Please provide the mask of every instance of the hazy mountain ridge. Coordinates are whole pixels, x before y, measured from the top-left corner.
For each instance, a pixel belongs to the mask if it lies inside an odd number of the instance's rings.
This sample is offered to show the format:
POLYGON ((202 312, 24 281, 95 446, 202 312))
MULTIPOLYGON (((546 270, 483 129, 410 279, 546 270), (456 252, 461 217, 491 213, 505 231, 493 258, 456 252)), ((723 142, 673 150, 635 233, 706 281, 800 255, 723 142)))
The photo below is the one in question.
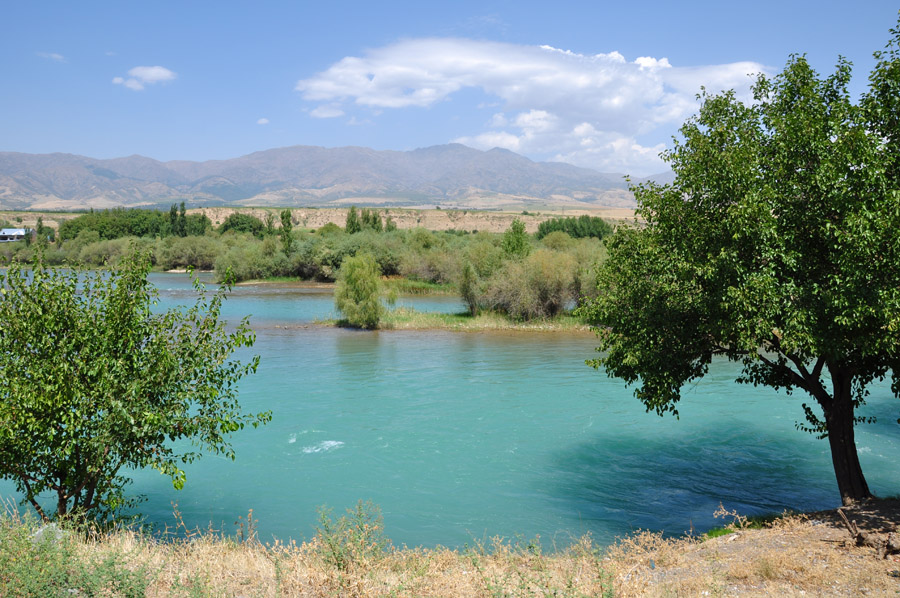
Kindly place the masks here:
POLYGON ((311 146, 296 146, 266 150, 227 160, 162 162, 138 155, 104 160, 70 154, 29 154, 0 151, 0 209, 73 209, 77 208, 152 205, 183 201, 191 205, 254 205, 317 206, 340 205, 348 199, 360 199, 359 204, 406 205, 441 204, 475 209, 511 205, 634 206, 633 198, 622 175, 607 174, 562 163, 540 163, 500 148, 482 152, 456 143, 406 151, 379 151, 361 147, 326 148, 311 146))

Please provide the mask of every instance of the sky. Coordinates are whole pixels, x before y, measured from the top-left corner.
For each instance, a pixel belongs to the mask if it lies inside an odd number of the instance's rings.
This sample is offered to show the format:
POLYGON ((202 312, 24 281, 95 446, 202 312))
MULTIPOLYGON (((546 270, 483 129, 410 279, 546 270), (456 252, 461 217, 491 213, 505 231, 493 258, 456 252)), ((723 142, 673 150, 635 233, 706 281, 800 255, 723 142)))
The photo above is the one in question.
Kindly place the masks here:
POLYGON ((792 54, 803 54, 821 74, 830 74, 840 54, 854 63, 853 96, 863 93, 875 51, 884 47, 898 21, 898 4, 887 1, 726 1, 542 2, 492 0, 441 2, 350 2, 264 1, 45 2, 35 0, 0 4, 0 83, 0 151, 39 153, 65 152, 106 159, 138 154, 164 161, 227 159, 270 148, 298 145, 371 147, 380 150, 408 150, 456 141, 482 150, 500 146, 539 161, 561 161, 598 170, 644 176, 669 169, 659 157, 686 118, 698 110, 696 95, 704 85, 711 92, 732 89, 747 100, 754 73, 778 74, 792 54))

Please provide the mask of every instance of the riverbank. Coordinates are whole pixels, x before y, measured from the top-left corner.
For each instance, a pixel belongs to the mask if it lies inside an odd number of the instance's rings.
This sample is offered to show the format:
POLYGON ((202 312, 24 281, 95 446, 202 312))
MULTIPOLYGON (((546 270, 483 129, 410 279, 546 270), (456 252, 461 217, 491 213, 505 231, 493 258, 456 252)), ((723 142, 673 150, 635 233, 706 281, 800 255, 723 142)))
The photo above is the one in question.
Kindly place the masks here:
MULTIPOLYGON (((261 544, 255 536, 252 517, 239 519, 237 535, 179 530, 182 539, 168 541, 126 530, 88 538, 50 528, 34 540, 39 526, 10 515, 0 520, 0 596, 55 595, 235 596, 391 596, 395 597, 510 596, 632 597, 677 596, 895 596, 900 589, 897 555, 881 559, 873 548, 854 546, 835 511, 785 517, 762 529, 743 529, 732 523, 732 533, 710 539, 699 537, 666 539, 657 534, 638 532, 604 549, 585 537, 559 553, 550 553, 535 540, 510 543, 497 540, 459 550, 391 547, 376 518, 345 518, 334 521, 309 542, 261 544)), ((867 532, 895 531, 900 523, 898 500, 876 502, 846 511, 867 532)))
MULTIPOLYGON (((474 317, 466 313, 454 313, 422 312, 406 307, 397 307, 387 311, 379 323, 379 330, 443 330, 463 332, 490 331, 559 332, 592 334, 590 327, 572 315, 562 315, 554 318, 523 321, 514 320, 505 315, 494 312, 482 312, 474 317)), ((317 324, 325 326, 343 326, 342 321, 336 319, 318 320, 317 324)))

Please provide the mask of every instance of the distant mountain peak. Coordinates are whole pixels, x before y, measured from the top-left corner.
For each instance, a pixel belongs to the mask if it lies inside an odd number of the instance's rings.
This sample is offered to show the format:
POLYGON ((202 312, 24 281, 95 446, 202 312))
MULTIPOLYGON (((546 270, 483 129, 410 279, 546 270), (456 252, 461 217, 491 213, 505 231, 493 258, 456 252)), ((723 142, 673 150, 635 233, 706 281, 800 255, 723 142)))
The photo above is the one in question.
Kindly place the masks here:
POLYGON ((0 151, 0 208, 71 209, 110 205, 133 206, 165 205, 182 201, 194 205, 242 205, 325 206, 355 200, 360 204, 406 206, 437 204, 472 209, 501 209, 512 206, 633 206, 633 199, 621 175, 604 173, 560 163, 535 162, 503 147, 482 151, 455 142, 407 151, 378 150, 354 146, 332 148, 298 145, 257 151, 237 158, 199 162, 180 160, 162 162, 140 155, 101 160, 70 154, 26 154, 0 151))

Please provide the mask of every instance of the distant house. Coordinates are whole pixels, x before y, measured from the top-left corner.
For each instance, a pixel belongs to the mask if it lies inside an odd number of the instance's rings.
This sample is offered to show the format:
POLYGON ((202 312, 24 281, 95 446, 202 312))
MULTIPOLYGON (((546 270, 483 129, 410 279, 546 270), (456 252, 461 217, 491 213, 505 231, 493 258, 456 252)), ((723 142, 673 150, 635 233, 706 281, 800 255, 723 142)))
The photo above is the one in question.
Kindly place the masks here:
POLYGON ((11 242, 23 240, 28 236, 34 235, 33 229, 21 228, 4 228, 0 230, 0 243, 5 242, 11 242))

